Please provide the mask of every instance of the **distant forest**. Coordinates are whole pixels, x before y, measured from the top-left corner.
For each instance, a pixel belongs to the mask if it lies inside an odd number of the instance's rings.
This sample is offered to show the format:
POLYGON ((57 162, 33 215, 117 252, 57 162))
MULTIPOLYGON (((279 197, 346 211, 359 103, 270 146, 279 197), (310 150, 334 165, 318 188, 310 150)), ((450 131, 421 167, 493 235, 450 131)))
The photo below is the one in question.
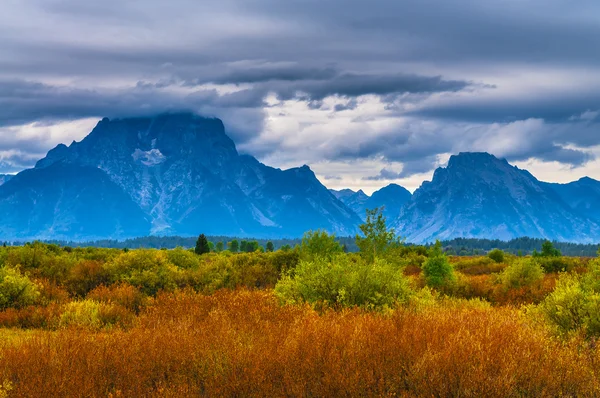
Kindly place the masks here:
MULTIPOLYGON (((497 248, 509 253, 526 255, 530 254, 535 250, 540 251, 544 239, 522 237, 507 241, 483 239, 472 239, 460 238, 442 241, 444 251, 448 254, 466 256, 484 254, 493 249, 497 248)), ((195 246, 197 237, 163 236, 149 236, 123 240, 101 240, 82 242, 50 240, 43 242, 57 244, 61 246, 117 248, 123 249, 152 248, 159 249, 163 248, 170 249, 177 247, 190 248, 195 246)), ((269 241, 273 243, 275 250, 285 246, 294 247, 301 243, 302 239, 255 239, 221 236, 207 236, 208 240, 215 246, 222 241, 224 249, 228 247, 228 243, 234 240, 252 242, 257 242, 263 249, 269 241)), ((567 256, 582 256, 589 257, 596 256, 599 247, 598 244, 581 244, 561 242, 554 242, 554 246, 567 256)), ((350 252, 358 251, 354 237, 338 237, 337 239, 346 250, 350 252)), ((19 245, 25 242, 13 242, 8 245, 19 245)))

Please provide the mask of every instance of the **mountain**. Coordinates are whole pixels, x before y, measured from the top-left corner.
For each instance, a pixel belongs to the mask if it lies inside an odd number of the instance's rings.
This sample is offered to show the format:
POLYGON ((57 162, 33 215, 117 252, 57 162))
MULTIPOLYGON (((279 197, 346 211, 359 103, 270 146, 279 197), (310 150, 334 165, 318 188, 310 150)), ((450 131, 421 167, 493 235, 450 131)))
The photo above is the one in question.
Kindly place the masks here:
POLYGON ((597 242, 600 238, 600 226, 594 221, 570 207, 548 184, 540 182, 528 172, 486 153, 462 153, 451 157, 446 168, 437 168, 431 182, 425 182, 414 194, 411 200, 403 207, 395 224, 398 232, 410 242, 430 242, 436 239, 450 239, 460 237, 508 240, 521 236, 578 242, 597 242))
POLYGON ((384 214, 388 221, 394 220, 398 217, 401 207, 410 200, 412 195, 409 191, 397 184, 391 184, 373 193, 370 197, 361 190, 357 192, 349 189, 337 190, 330 190, 335 196, 351 209, 364 221, 366 217, 366 210, 384 206, 384 214))
POLYGON ((557 193, 565 203, 580 214, 594 219, 600 221, 600 181, 588 177, 584 177, 576 181, 567 184, 547 183, 547 185, 557 193))
POLYGON ((388 223, 396 219, 399 215, 402 207, 411 200, 412 194, 408 190, 401 186, 396 184, 391 184, 373 193, 364 206, 368 209, 372 209, 384 206, 384 211, 383 213, 388 221, 388 223))
POLYGON ((10 180, 13 176, 11 175, 0 174, 0 185, 1 185, 10 180))
POLYGON ((152 234, 169 235, 195 235, 200 234, 264 237, 297 237, 307 230, 322 228, 339 235, 350 235, 356 232, 361 220, 321 184, 308 166, 284 170, 277 169, 264 165, 251 156, 238 154, 233 141, 227 136, 222 122, 218 119, 205 118, 189 113, 175 113, 143 118, 102 119, 87 137, 68 146, 62 144, 53 149, 31 169, 21 173, 0 187, 0 236, 7 238, 55 237, 68 238, 128 237, 152 234), (97 218, 106 215, 101 224, 97 218))
POLYGON ((345 189, 337 191, 335 190, 330 190, 333 194, 337 198, 341 201, 348 207, 354 211, 360 218, 364 220, 365 216, 365 206, 370 197, 361 190, 356 192, 350 189, 345 189))

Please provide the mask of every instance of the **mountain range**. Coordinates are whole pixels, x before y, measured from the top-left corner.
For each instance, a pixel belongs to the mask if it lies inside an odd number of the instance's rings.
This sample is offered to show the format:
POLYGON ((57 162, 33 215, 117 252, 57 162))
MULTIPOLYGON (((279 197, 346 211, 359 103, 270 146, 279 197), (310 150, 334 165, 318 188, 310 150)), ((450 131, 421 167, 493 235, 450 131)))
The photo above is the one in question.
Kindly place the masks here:
POLYGON ((225 133, 223 123, 217 119, 204 118, 188 113, 177 113, 145 118, 104 119, 80 142, 55 147, 31 169, 22 172, 0 186, 0 236, 4 239, 73 239, 122 238, 146 235, 196 235, 201 232, 213 235, 226 235, 263 237, 300 236, 305 230, 323 228, 340 235, 354 235, 361 220, 356 214, 331 194, 318 180, 308 166, 284 170, 268 167, 250 156, 238 154, 234 143, 225 133))
POLYGON ((418 243, 461 237, 509 240, 521 236, 587 243, 600 242, 600 182, 587 177, 568 184, 545 183, 537 180, 533 175, 487 153, 461 153, 450 157, 447 166, 436 170, 431 181, 425 182, 413 194, 399 185, 391 184, 368 196, 361 190, 329 190, 322 185, 308 166, 282 170, 264 165, 252 156, 240 154, 219 119, 202 117, 189 113, 173 113, 141 118, 104 119, 81 141, 55 147, 31 169, 25 170, 15 176, 0 175, 0 240, 52 239, 83 240, 111 238, 116 239, 149 235, 176 235, 189 236, 203 234, 264 238, 300 237, 306 230, 325 229, 340 236, 354 235, 364 220, 366 210, 382 206, 389 225, 408 241, 418 243))

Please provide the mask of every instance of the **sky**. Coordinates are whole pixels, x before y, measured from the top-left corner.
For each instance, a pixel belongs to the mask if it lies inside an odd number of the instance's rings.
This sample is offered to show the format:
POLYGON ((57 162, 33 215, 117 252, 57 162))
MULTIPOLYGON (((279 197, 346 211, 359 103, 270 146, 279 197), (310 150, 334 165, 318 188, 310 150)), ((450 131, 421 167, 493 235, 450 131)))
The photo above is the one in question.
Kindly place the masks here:
POLYGON ((506 159, 545 181, 568 182, 586 175, 600 180, 600 3, 596 0, 565 1, 561 0, 195 0, 105 0, 97 2, 74 0, 1 0, 0 5, 0 173, 14 173, 34 165, 52 147, 84 138, 101 117, 131 117, 183 110, 221 118, 240 152, 251 154, 270 166, 286 168, 308 164, 327 187, 361 189, 368 193, 392 182, 413 191, 453 154, 463 151, 486 151, 506 159))

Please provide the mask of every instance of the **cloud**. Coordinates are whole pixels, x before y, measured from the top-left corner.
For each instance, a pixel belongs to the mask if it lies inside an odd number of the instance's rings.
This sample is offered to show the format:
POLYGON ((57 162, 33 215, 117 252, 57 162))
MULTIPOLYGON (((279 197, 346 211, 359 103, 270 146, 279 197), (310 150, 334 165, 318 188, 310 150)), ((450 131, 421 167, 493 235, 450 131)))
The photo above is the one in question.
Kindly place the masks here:
POLYGON ((162 1, 126 2, 111 0, 97 2, 32 0, 0 2, 0 147, 5 168, 25 167, 57 142, 79 139, 89 131, 83 124, 78 129, 68 123, 107 116, 116 117, 145 115, 170 110, 187 110, 222 118, 229 133, 241 149, 277 166, 328 161, 358 165, 366 162, 374 169, 351 178, 344 174, 343 181, 382 181, 389 178, 407 179, 435 167, 439 155, 467 150, 487 151, 514 161, 536 159, 573 168, 585 167, 597 157, 592 148, 600 144, 598 110, 600 106, 600 53, 594 51, 600 32, 595 16, 600 13, 600 2, 583 0, 576 5, 562 0, 491 1, 448 0, 424 1, 298 0, 214 1, 174 0, 167 5, 162 1), (56 130, 67 125, 62 135, 56 130))

